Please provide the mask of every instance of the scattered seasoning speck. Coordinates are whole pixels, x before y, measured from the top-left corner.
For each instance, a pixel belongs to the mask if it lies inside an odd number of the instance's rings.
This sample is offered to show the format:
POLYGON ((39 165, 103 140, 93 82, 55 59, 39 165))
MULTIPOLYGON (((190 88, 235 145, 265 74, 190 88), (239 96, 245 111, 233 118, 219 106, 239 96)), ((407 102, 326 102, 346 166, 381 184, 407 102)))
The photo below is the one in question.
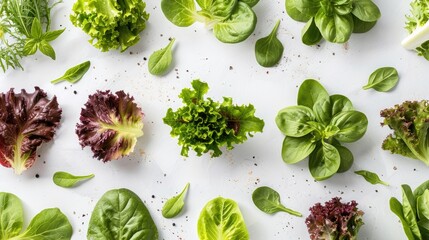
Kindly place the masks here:
POLYGON ((41 176, 38 174, 36 174, 35 177, 38 178, 41 176))
POLYGON ((233 67, 231 66, 229 66, 229 70, 233 70, 233 67))
POLYGON ((72 92, 76 95, 77 93, 76 89, 75 91, 72 92))
POLYGON ((395 166, 394 165, 393 170, 397 170, 397 167, 395 166))
POLYGON ((145 57, 142 59, 145 61, 148 59, 145 57))
POLYGON ((172 226, 176 226, 176 224, 174 223, 172 223, 172 226))
POLYGON ((152 198, 155 198, 155 195, 152 195, 152 198))

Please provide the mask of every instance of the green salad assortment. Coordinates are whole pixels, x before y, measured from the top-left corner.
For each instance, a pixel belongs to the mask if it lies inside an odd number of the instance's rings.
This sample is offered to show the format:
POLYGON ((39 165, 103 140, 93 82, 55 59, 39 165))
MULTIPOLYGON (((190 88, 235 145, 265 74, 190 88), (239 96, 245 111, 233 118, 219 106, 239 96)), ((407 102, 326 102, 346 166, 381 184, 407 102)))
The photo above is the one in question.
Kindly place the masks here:
MULTIPOLYGON (((280 109, 274 121, 284 137, 281 152, 282 160, 288 164, 295 164, 307 158, 310 173, 316 181, 322 181, 350 170, 355 160, 349 144, 362 138, 367 131, 368 117, 354 108, 349 98, 339 94, 330 95, 318 80, 306 79, 298 88, 297 105, 280 109)), ((179 96, 184 105, 175 110, 169 107, 162 122, 171 127, 170 136, 177 137, 182 156, 188 157, 190 149, 200 156, 207 153, 212 157, 220 157, 225 150, 232 150, 234 145, 243 143, 264 129, 265 121, 255 116, 254 105, 235 105, 231 97, 224 97, 220 102, 206 96, 209 89, 208 84, 197 79, 191 82, 192 88, 183 88, 179 96)), ((0 95, 0 164, 21 174, 33 165, 38 157, 37 150, 44 143, 52 140, 61 121, 62 111, 55 95, 51 98, 38 86, 34 92, 15 92, 13 88, 0 95)), ((143 111, 131 96, 123 91, 98 90, 90 96, 82 109, 75 131, 81 146, 90 148, 96 158, 104 162, 120 159, 131 154, 143 132, 143 111)), ((50 43, 58 38, 66 29, 51 30, 51 10, 62 1, 32 0, 0 0, 0 65, 3 71, 19 68, 23 70, 21 58, 39 52, 55 60, 57 55, 50 43)), ((304 45, 316 45, 323 39, 335 43, 346 43, 353 33, 364 33, 372 29, 381 17, 380 10, 372 0, 285 0, 286 13, 294 20, 306 23, 300 36, 304 45)), ((122 52, 139 42, 149 18, 144 0, 76 0, 69 16, 71 22, 90 36, 90 43, 103 52, 118 49, 122 52)), ((167 20, 180 27, 186 27, 201 21, 223 43, 239 43, 249 38, 254 32, 257 22, 257 17, 254 8, 260 0, 161 0, 159 6, 167 20)), ((87 232, 87 239, 154 240, 160 237, 157 226, 143 200, 130 189, 121 188, 107 191, 96 204, 92 212, 87 232)), ((393 131, 382 144, 382 149, 429 164, 429 100, 404 102, 381 111, 382 126, 387 126, 393 131)), ((66 215, 57 208, 46 209, 37 214, 24 230, 24 208, 19 198, 12 193, 0 192, 0 239, 17 240, 70 240, 74 231, 66 215)), ((311 240, 358 240, 358 232, 364 224, 362 211, 358 209, 355 201, 344 203, 337 196, 323 204, 316 202, 305 221, 311 240)), ((238 204, 233 200, 218 196, 204 205, 197 222, 197 233, 200 240, 246 240, 252 238, 238 204)), ((408 185, 402 185, 402 203, 396 198, 390 198, 390 210, 399 217, 408 240, 429 240, 429 180, 412 191, 408 185)), ((407 15, 406 28, 411 35, 401 44, 429 60, 429 4, 427 0, 412 0, 411 14, 407 15)), ((278 37, 280 24, 278 19, 268 36, 257 39, 254 50, 256 61, 261 67, 272 67, 280 63, 284 53, 284 46, 278 37)), ((249 198, 260 211, 269 214, 282 212, 302 218, 301 212, 285 207, 280 200, 280 193, 267 186, 255 188, 249 198)), ((147 65, 149 74, 160 76, 168 74, 174 63, 173 49, 176 38, 170 38, 167 45, 151 54, 147 65)), ((399 81, 398 71, 393 67, 382 67, 372 72, 363 90, 373 89, 379 92, 393 91, 399 81)), ((179 217, 187 211, 186 200, 191 197, 188 182, 180 192, 166 200, 159 212, 167 219, 179 217)), ((93 178, 95 174, 77 175, 58 170, 52 177, 53 184, 63 188, 74 188, 93 178)), ((89 60, 68 69, 62 76, 50 82, 56 84, 64 81, 76 85, 92 66, 89 60)), ((354 172, 371 184, 390 186, 375 173, 367 170, 360 170, 354 172)))

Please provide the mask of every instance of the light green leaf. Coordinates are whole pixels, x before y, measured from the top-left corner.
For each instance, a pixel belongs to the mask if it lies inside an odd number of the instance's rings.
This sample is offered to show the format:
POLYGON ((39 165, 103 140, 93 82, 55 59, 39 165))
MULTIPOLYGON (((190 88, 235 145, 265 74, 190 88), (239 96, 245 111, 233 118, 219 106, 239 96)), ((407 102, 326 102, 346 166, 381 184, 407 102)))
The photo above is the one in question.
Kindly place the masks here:
POLYGON ((302 214, 298 212, 291 209, 287 208, 282 204, 281 205, 280 197, 279 193, 273 189, 269 187, 265 186, 257 188, 253 191, 252 198, 253 202, 257 208, 264 212, 268 214, 273 214, 281 211, 284 212, 288 213, 295 216, 301 217, 303 215, 302 214))
POLYGON ((422 195, 417 197, 417 211, 418 217, 421 221, 421 219, 429 220, 429 190, 425 190, 425 191, 422 195))
POLYGON ((277 125, 281 132, 287 136, 296 137, 301 137, 306 135, 314 130, 314 127, 307 122, 315 121, 315 117, 312 110, 305 106, 291 106, 280 110, 275 119, 277 125))
POLYGON ((186 27, 192 25, 196 21, 195 17, 196 11, 194 0, 161 0, 161 8, 164 14, 169 21, 178 26, 182 27, 186 27))
POLYGON ((174 37, 166 47, 156 51, 151 55, 148 62, 148 66, 149 72, 153 75, 162 75, 166 73, 170 68, 172 61, 173 57, 172 56, 172 48, 175 41, 174 37))
POLYGON ((342 142, 353 142, 359 140, 365 133, 367 129, 368 121, 366 115, 358 111, 352 110, 350 111, 343 111, 335 115, 332 119, 330 124, 338 127, 340 131, 333 137, 342 142))
POLYGON ((36 17, 34 17, 31 27, 31 37, 34 39, 39 40, 42 36, 42 27, 40 22, 38 18, 36 17))
POLYGON ((374 4, 372 0, 357 0, 353 1, 353 9, 352 14, 358 18, 359 19, 365 22, 374 22, 378 20, 381 16, 380 10, 379 9, 375 3, 374 4))
POLYGON ((21 231, 23 227, 24 216, 23 212, 23 208, 20 199, 15 195, 10 193, 0 192, 0 239, 5 240, 10 239, 18 235, 21 231))
POLYGON ((319 100, 320 99, 326 99, 326 101, 329 101, 329 95, 327 91, 325 89, 317 80, 312 79, 308 79, 303 82, 299 88, 297 100, 297 104, 305 106, 311 109, 312 109, 315 102, 319 100))
POLYGON ((386 186, 390 186, 389 185, 388 183, 381 180, 377 174, 366 170, 358 170, 360 171, 355 171, 355 174, 362 176, 366 181, 374 185, 377 184, 381 184, 386 186))
POLYGON ((76 184, 77 184, 83 181, 88 180, 94 177, 96 175, 92 174, 84 176, 76 176, 66 172, 56 172, 53 176, 53 182, 58 186, 66 188, 70 188, 76 186, 76 184))
POLYGON ((255 47, 255 51, 256 59, 259 64, 264 67, 271 67, 275 65, 280 61, 283 54, 284 48, 282 44, 277 37, 277 33, 280 22, 278 19, 275 26, 270 34, 266 37, 257 40, 255 47))
POLYGON ((177 216, 182 210, 185 204, 184 199, 187 193, 190 184, 188 182, 185 187, 180 194, 177 195, 167 200, 164 205, 162 209, 162 215, 166 218, 173 218, 177 216))
POLYGON ((390 204, 390 208, 393 213, 398 216, 401 222, 405 233, 408 239, 409 240, 416 240, 410 227, 404 217, 403 208, 402 204, 395 198, 391 198, 389 204, 390 204))
POLYGON ((316 143, 315 143, 312 135, 310 134, 304 135, 306 136, 296 138, 294 137, 290 137, 288 136, 284 139, 282 147, 282 155, 283 161, 289 164, 293 164, 302 161, 312 153, 316 147, 316 143))
POLYGON ((50 44, 45 40, 43 40, 37 45, 39 45, 39 49, 44 55, 48 56, 54 60, 56 59, 56 55, 54 50, 50 44))
POLYGON ((293 19, 297 21, 304 22, 308 22, 311 18, 312 17, 308 15, 303 12, 304 11, 299 10, 299 3, 302 1, 300 0, 286 0, 285 2, 285 6, 287 14, 293 19))
POLYGON ((395 68, 391 67, 383 67, 374 71, 370 76, 368 82, 369 83, 362 88, 365 90, 372 88, 376 90, 376 91, 385 92, 392 90, 397 84, 399 80, 399 76, 397 71, 395 68))
POLYGON ((327 179, 333 176, 338 170, 340 166, 341 160, 340 155, 337 149, 333 145, 323 142, 322 146, 317 149, 310 155, 309 160, 309 167, 311 175, 317 180, 320 181, 327 179))
POLYGON ((26 40, 23 50, 23 54, 26 56, 32 55, 36 53, 38 48, 38 42, 34 39, 31 38, 26 40))
POLYGON ((330 42, 337 43, 344 43, 348 41, 352 33, 353 29, 353 19, 350 14, 344 15, 333 14, 332 16, 327 16, 323 9, 320 9, 315 17, 315 22, 323 37, 325 39, 330 42))
POLYGON ((66 81, 73 84, 77 82, 82 79, 82 78, 90 68, 90 61, 86 61, 67 70, 64 74, 64 75, 56 79, 51 81, 52 84, 56 84, 63 81, 66 81))
POLYGON ((54 40, 60 36, 65 30, 65 27, 64 29, 56 30, 47 32, 43 34, 42 39, 43 39, 49 42, 54 40))

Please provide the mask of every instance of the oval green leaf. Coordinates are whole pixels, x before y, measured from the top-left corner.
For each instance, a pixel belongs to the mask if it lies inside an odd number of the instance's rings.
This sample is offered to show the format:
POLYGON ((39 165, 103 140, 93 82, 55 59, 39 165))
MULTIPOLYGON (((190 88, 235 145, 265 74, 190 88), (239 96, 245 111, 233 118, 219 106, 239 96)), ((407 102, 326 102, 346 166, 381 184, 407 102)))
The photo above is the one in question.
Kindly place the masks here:
POLYGON ((285 137, 282 147, 282 157, 284 162, 289 164, 293 164, 301 161, 307 157, 313 152, 316 147, 316 143, 314 142, 313 137, 311 134, 304 135, 306 136, 296 138, 294 137, 285 137))
POLYGON ((310 172, 313 177, 314 178, 319 181, 325 180, 329 178, 335 174, 338 170, 340 166, 341 161, 339 152, 333 145, 323 142, 322 146, 312 153, 309 158, 309 166, 310 172))
POLYGON ((378 20, 381 16, 381 12, 377 6, 373 1, 369 0, 359 0, 357 1, 353 1, 353 7, 352 14, 362 21, 367 22, 374 22, 378 20))
POLYGON ((79 183, 86 180, 93 178, 96 175, 92 174, 83 176, 76 176, 66 172, 63 172, 59 171, 61 172, 56 172, 53 176, 53 182, 58 186, 66 188, 70 188, 75 186, 79 183))
POLYGON ((194 0, 161 0, 161 8, 164 14, 169 21, 178 26, 182 27, 186 27, 192 25, 195 21, 196 9, 194 0))
POLYGON ((352 33, 353 29, 353 19, 351 14, 342 15, 334 14, 331 16, 326 15, 323 9, 320 9, 317 13, 315 17, 315 22, 323 37, 325 39, 330 42, 337 43, 344 43, 348 41, 352 33))
POLYGON ((352 152, 347 148, 343 146, 339 146, 335 145, 335 146, 338 151, 339 152, 341 161, 340 166, 337 172, 338 173, 342 173, 348 171, 351 167, 354 161, 354 158, 352 152))
POLYGON ((237 5, 238 1, 239 0, 212 0, 212 2, 208 9, 213 17, 214 18, 216 18, 220 20, 224 20, 230 17, 237 5))
POLYGON ((362 88, 365 90, 372 88, 377 91, 383 92, 387 92, 393 89, 397 84, 399 80, 399 76, 397 71, 395 68, 391 67, 383 67, 374 71, 370 76, 368 82, 369 83, 362 88))
POLYGON ((353 33, 364 33, 369 31, 370 30, 376 25, 377 21, 371 22, 366 22, 359 19, 355 16, 353 14, 353 22, 354 24, 353 33))
POLYGON ((293 19, 297 21, 304 22, 306 22, 310 20, 311 16, 308 15, 298 9, 298 4, 299 4, 301 0, 286 0, 285 2, 285 6, 287 14, 293 19))
POLYGON ((182 210, 185 204, 184 199, 187 193, 190 184, 188 182, 185 187, 180 194, 177 195, 173 197, 166 201, 163 207, 162 211, 162 215, 166 218, 172 218, 177 216, 182 210))
POLYGON ((329 100, 329 95, 328 93, 322 85, 316 80, 311 79, 307 79, 301 84, 298 92, 297 103, 298 105, 302 105, 312 109, 315 102, 319 100, 320 99, 324 99, 329 100))
POLYGON ((362 176, 366 181, 374 185, 377 184, 381 184, 386 186, 390 186, 389 185, 388 183, 381 180, 377 174, 369 171, 363 170, 358 170, 360 171, 355 171, 355 174, 362 176))
POLYGON ((252 195, 252 199, 256 207, 262 211, 268 214, 273 214, 280 211, 288 213, 295 216, 301 217, 303 215, 302 214, 298 212, 288 208, 281 204, 280 200, 280 196, 278 192, 271 188, 266 186, 265 186, 257 188, 252 195))
POLYGON ((63 76, 51 81, 51 83, 56 84, 63 81, 66 81, 73 84, 74 83, 75 83, 82 79, 82 78, 90 68, 90 61, 86 61, 71 68, 66 71, 63 76))
POLYGON ((11 239, 16 236, 20 233, 23 227, 24 216, 22 204, 19 198, 13 194, 4 192, 0 192, 0 239, 11 239))
POLYGON ((310 122, 315 120, 315 116, 310 108, 303 106, 291 106, 280 110, 275 119, 277 125, 281 132, 287 136, 296 137, 301 137, 306 135, 315 129, 312 126, 306 123, 310 122))
POLYGON ((277 64, 280 60, 283 54, 284 48, 282 44, 277 37, 277 33, 280 22, 280 20, 278 20, 271 33, 266 37, 257 40, 255 46, 255 51, 256 59, 259 64, 264 67, 271 67, 277 64))
POLYGON ((319 43, 323 37, 322 36, 314 21, 314 20, 313 16, 306 24, 302 30, 301 36, 302 40, 303 43, 310 46, 319 43))
POLYGON ((339 113, 334 116, 331 121, 331 125, 337 126, 340 130, 334 137, 341 142, 353 142, 359 140, 365 133, 367 129, 368 121, 366 115, 358 111, 350 110, 352 111, 344 111, 339 113))
POLYGON ((351 101, 346 97, 342 95, 336 94, 330 96, 330 100, 332 107, 332 116, 334 116, 338 113, 343 111, 347 111, 352 110, 354 109, 351 101))
POLYGON ((172 61, 173 57, 172 56, 172 48, 175 41, 174 37, 166 47, 154 52, 150 57, 148 62, 148 66, 149 72, 153 75, 162 75, 166 73, 170 68, 172 61))

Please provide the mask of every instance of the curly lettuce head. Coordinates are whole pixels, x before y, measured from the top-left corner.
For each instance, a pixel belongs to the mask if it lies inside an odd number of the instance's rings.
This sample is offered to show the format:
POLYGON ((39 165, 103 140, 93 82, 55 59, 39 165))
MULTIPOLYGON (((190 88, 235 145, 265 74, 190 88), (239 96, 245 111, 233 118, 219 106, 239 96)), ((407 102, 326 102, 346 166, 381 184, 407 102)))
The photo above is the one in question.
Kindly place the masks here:
POLYGON ((134 102, 134 98, 120 90, 114 94, 109 91, 98 91, 94 94, 89 96, 88 100, 81 112, 80 120, 81 122, 77 124, 76 133, 78 136, 82 147, 89 146, 93 152, 95 157, 105 162, 116 159, 128 155, 133 151, 137 141, 137 138, 143 135, 143 111, 134 102))
POLYGON ((141 0, 77 0, 73 7, 73 11, 70 17, 71 21, 75 26, 79 27, 91 37, 90 43, 97 48, 104 52, 112 49, 116 49, 120 48, 121 52, 125 51, 129 47, 137 43, 140 39, 139 33, 145 29, 149 14, 145 12, 146 4, 141 0))
MULTIPOLYGON (((410 3, 410 14, 406 16, 406 20, 407 19, 405 28, 407 29, 410 34, 414 32, 417 28, 422 27, 428 22, 429 18, 429 0, 415 0, 410 3)), ((428 40, 415 49, 417 52, 419 56, 423 56, 426 60, 429 60, 429 40, 428 40)))

